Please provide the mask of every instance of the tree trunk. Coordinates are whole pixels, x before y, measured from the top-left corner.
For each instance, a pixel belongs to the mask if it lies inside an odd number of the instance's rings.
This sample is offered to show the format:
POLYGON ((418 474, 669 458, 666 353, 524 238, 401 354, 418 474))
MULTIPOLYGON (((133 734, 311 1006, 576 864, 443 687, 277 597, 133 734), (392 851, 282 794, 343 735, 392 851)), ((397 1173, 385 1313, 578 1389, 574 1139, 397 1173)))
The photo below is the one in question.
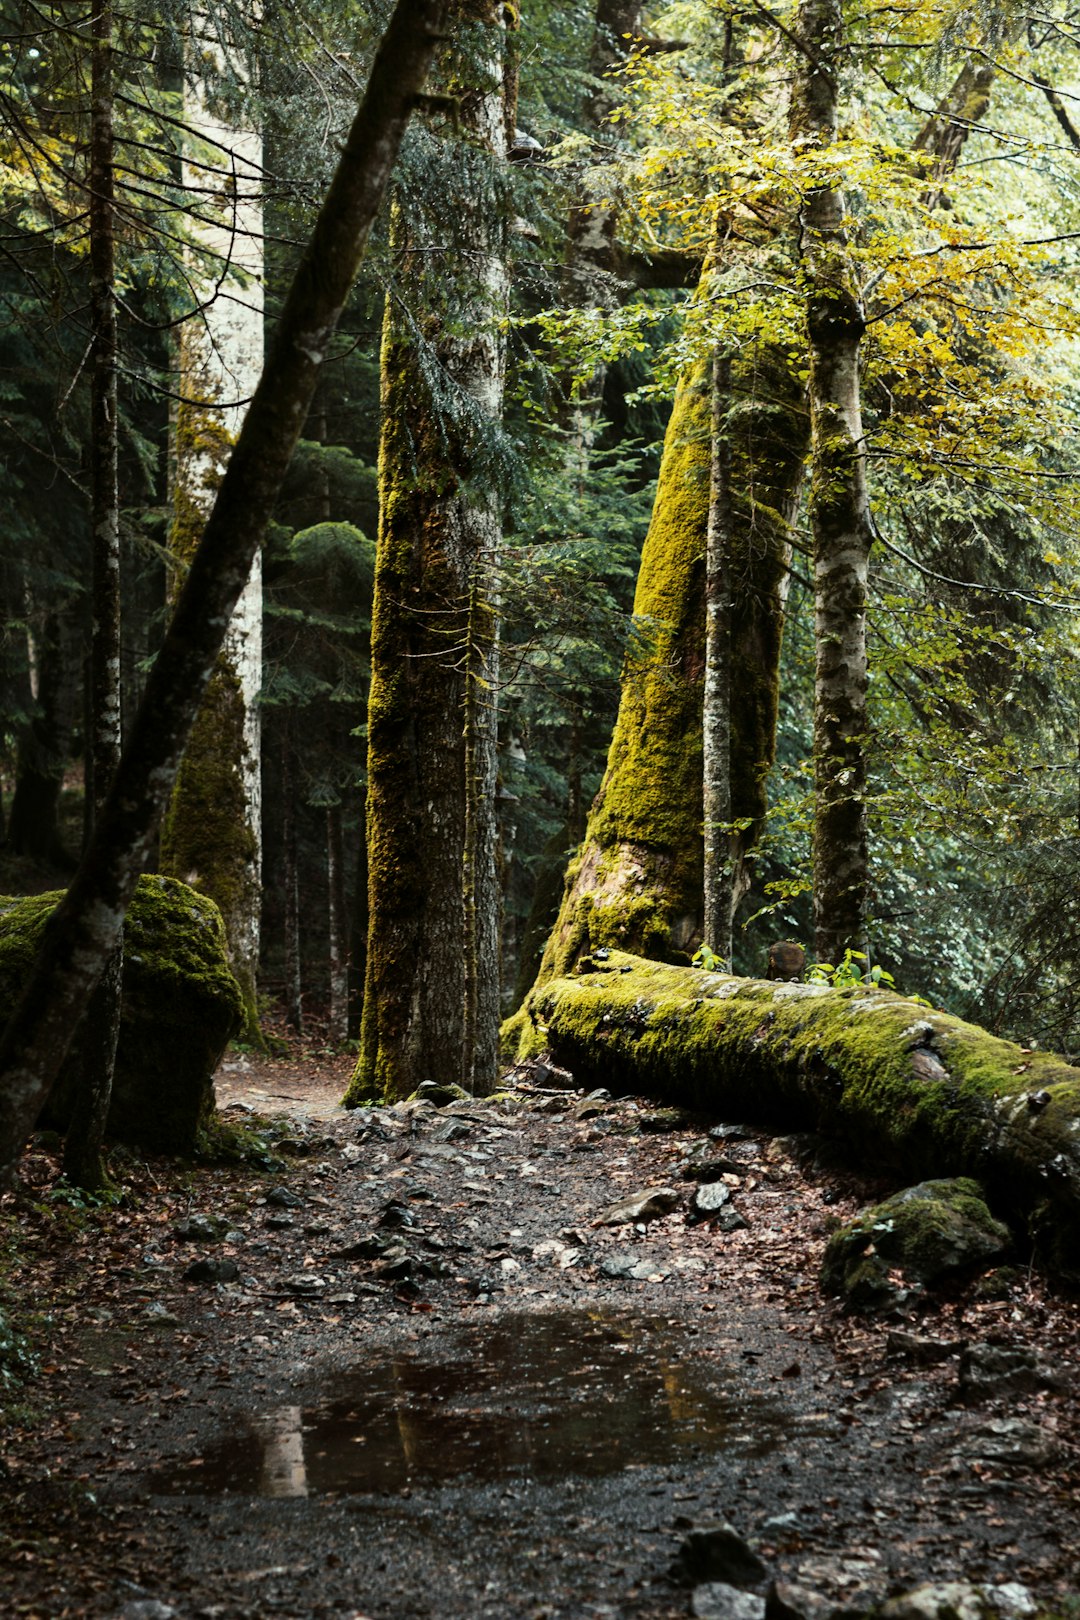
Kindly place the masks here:
POLYGON ((704 872, 702 929, 704 942, 727 966, 731 967, 733 921, 736 893, 732 853, 731 707, 732 595, 731 575, 733 530, 730 441, 726 419, 730 404, 730 362, 718 353, 712 361, 712 428, 710 452, 710 492, 707 528, 705 580, 705 659, 703 705, 703 782, 704 872))
POLYGON ((47 611, 31 638, 31 679, 32 713, 19 730, 17 749, 16 778, 8 825, 9 845, 15 853, 61 868, 69 868, 74 862, 61 841, 59 810, 64 771, 69 753, 72 701, 69 632, 60 609, 47 611))
MULTIPOLYGON (((91 505, 93 621, 90 658, 91 784, 87 796, 96 820, 119 763, 121 743, 121 609, 118 465, 117 328, 114 294, 115 258, 113 163, 112 7, 108 0, 100 0, 91 25, 90 231, 92 352, 91 357, 91 505)), ((81 1077, 65 1139, 64 1174, 72 1184, 91 1190, 100 1189, 108 1181, 101 1152, 110 1101, 120 1020, 123 947, 121 942, 112 954, 92 1000, 80 1039, 81 1077)))
POLYGON ((836 76, 843 53, 843 19, 839 0, 801 0, 797 30, 804 49, 797 62, 790 121, 791 140, 802 143, 805 166, 801 251, 809 351, 809 395, 812 441, 809 509, 814 545, 816 667, 814 717, 815 818, 813 903, 816 952, 819 960, 837 964, 847 950, 865 951, 868 856, 865 803, 867 714, 866 599, 871 538, 866 480, 858 359, 865 320, 848 252, 842 195, 830 171, 822 171, 818 155, 835 139, 838 111, 836 76))
POLYGON ((492 821, 498 639, 493 582, 500 539, 500 505, 492 443, 501 416, 506 289, 505 125, 502 89, 504 8, 486 2, 468 10, 485 35, 482 87, 460 93, 460 120, 470 140, 444 145, 442 170, 431 182, 440 192, 438 226, 397 212, 394 234, 400 284, 416 289, 420 314, 412 316, 394 293, 387 300, 382 357, 382 432, 380 450, 380 521, 373 611, 368 772, 369 936, 360 1060, 345 1102, 408 1095, 425 1078, 488 1088, 494 1081, 497 1032, 497 916, 487 915, 498 894, 492 821), (454 221, 452 274, 444 252, 448 219, 454 221), (495 954, 496 983, 479 982, 495 954))
POLYGON ((356 273, 364 246, 441 30, 444 7, 438 0, 398 0, 372 69, 369 84, 283 310, 269 356, 148 683, 127 749, 80 870, 50 924, 22 998, 0 1041, 0 1185, 10 1185, 21 1150, 67 1052, 71 1037, 121 932, 124 914, 171 788, 183 748, 277 497, 312 397, 317 376, 356 273))
POLYGON ((282 762, 282 812, 284 915, 284 998, 286 1024, 300 1037, 304 1032, 302 993, 302 960, 300 944, 298 856, 293 771, 293 757, 287 719, 283 731, 281 748, 282 762))
POLYGON ((571 1070, 579 1084, 607 1086, 617 1093, 641 1093, 730 1118, 763 1121, 778 1130, 819 1129, 843 1138, 861 1163, 889 1167, 905 1178, 968 1174, 978 1178, 1001 1211, 1026 1226, 1043 1260, 1075 1274, 1080 1268, 1080 1070, 1060 1058, 1020 1048, 958 1019, 885 991, 755 981, 655 964, 619 955, 578 978, 560 979, 533 993, 528 1009, 557 1062, 571 1070))
POLYGON ((328 1038, 331 1044, 343 1046, 348 1038, 349 997, 348 924, 344 877, 344 847, 341 803, 327 807, 326 816, 327 844, 329 967, 329 1009, 328 1038))
MULTIPOLYGON (((204 259, 193 260, 190 279, 201 310, 180 329, 180 404, 177 412, 175 518, 170 547, 179 570, 186 567, 203 529, 249 399, 258 383, 263 355, 262 142, 255 129, 226 121, 215 112, 203 62, 208 58, 218 72, 225 66, 217 30, 205 13, 193 17, 185 114, 198 136, 200 154, 184 160, 184 182, 201 200, 196 238, 204 259), (224 264, 232 273, 217 286, 224 264)), ((261 789, 259 693, 262 675, 262 607, 261 558, 257 555, 229 626, 218 665, 192 731, 162 833, 160 868, 208 894, 219 905, 225 923, 231 965, 245 999, 245 1040, 260 1042, 256 994, 261 914, 261 789)))

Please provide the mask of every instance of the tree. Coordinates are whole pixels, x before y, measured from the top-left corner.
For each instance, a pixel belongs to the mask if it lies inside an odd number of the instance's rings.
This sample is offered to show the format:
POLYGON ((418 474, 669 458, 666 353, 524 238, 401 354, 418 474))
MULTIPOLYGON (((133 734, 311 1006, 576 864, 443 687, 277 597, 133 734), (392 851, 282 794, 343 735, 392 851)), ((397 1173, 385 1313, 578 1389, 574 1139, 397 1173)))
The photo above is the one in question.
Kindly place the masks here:
MULTIPOLYGON (((184 164, 184 187, 197 202, 190 276, 195 313, 181 325, 179 344, 180 402, 176 414, 175 515, 169 547, 181 575, 201 535, 248 400, 263 366, 263 302, 262 141, 242 109, 250 93, 247 48, 220 19, 200 10, 191 19, 185 75, 185 117, 191 132, 184 164)), ((201 889, 219 904, 225 924, 231 965, 245 997, 245 1039, 260 1039, 256 994, 261 908, 261 794, 259 693, 262 676, 262 570, 257 553, 184 755, 161 836, 160 869, 201 889)))
POLYGON ((501 537, 499 435, 503 382, 507 211, 506 207, 505 10, 494 2, 457 12, 468 19, 443 70, 457 102, 461 135, 429 133, 415 161, 423 161, 423 183, 397 199, 392 240, 396 263, 383 329, 379 528, 373 613, 368 765, 369 932, 361 1052, 346 1102, 407 1095, 425 1078, 488 1090, 494 1084, 498 1022, 498 888, 494 825, 498 659, 497 556, 501 537))
POLYGON ((186 738, 270 515, 313 393, 318 371, 335 328, 442 27, 443 9, 435 0, 398 1, 375 59, 365 93, 281 317, 277 331, 155 665, 110 793, 74 881, 50 923, 37 962, 0 1044, 0 1182, 10 1184, 23 1143, 56 1076, 100 974, 121 935, 124 913, 175 777, 186 738))

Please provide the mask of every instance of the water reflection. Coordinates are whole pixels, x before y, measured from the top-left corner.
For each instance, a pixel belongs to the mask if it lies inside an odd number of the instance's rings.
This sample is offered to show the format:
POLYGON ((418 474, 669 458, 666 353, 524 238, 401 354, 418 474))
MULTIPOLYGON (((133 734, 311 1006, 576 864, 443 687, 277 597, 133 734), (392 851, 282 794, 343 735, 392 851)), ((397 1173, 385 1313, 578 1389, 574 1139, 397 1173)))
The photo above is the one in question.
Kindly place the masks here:
POLYGON ((745 1372, 709 1353, 707 1342, 689 1339, 665 1319, 598 1312, 508 1314, 485 1327, 454 1333, 399 1354, 363 1363, 341 1376, 327 1401, 307 1410, 288 1405, 254 1416, 202 1457, 201 1464, 152 1481, 158 1491, 296 1496, 332 1492, 391 1492, 468 1478, 476 1482, 518 1477, 547 1481, 566 1476, 597 1476, 617 1472, 631 1464, 662 1463, 697 1452, 759 1456, 775 1448, 790 1430, 791 1416, 779 1402, 746 1388, 745 1372))

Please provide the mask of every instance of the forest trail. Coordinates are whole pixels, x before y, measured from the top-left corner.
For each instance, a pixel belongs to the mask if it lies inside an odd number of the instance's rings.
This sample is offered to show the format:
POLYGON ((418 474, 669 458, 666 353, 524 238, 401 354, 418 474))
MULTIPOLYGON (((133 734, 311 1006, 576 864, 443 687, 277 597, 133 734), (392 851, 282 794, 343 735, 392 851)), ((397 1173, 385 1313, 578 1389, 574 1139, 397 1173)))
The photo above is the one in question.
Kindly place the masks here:
POLYGON ((929 1579, 1025 1584, 1044 1607, 1070 1614, 1080 1533, 1076 1307, 1021 1270, 1001 1277, 998 1299, 973 1285, 891 1324, 846 1318, 817 1291, 816 1272, 829 1227, 883 1189, 835 1164, 820 1143, 729 1128, 630 1099, 586 1098, 557 1073, 503 1101, 351 1112, 336 1107, 351 1061, 312 1052, 277 1061, 230 1056, 219 1078, 219 1105, 256 1132, 268 1163, 189 1167, 128 1159, 121 1170, 132 1194, 120 1209, 85 1212, 48 1198, 56 1160, 39 1142, 27 1156, 24 1190, 0 1206, 9 1243, 18 1225, 15 1289, 35 1304, 43 1363, 6 1435, 0 1474, 0 1570, 4 1615, 169 1620, 313 1619, 438 1620, 658 1620, 712 1612, 696 1530, 726 1519, 811 1618, 865 1613, 874 1601, 929 1579), (1063 1376, 1064 1389, 961 1401, 956 1350, 960 1340, 1040 1347, 1063 1376), (697 1144, 730 1192, 712 1220, 694 1220, 682 1164, 697 1144), (675 1210, 635 1224, 594 1224, 617 1201, 661 1187, 678 1193, 675 1210), (939 1353, 894 1337, 898 1328, 941 1345, 939 1353))

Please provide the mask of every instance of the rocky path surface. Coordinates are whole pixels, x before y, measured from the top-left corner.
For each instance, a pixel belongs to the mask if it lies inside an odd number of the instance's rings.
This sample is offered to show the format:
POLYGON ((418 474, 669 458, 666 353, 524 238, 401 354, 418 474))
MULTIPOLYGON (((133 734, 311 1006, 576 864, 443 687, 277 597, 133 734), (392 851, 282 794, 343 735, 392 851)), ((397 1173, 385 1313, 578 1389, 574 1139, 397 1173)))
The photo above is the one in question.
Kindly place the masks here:
POLYGON ((208 1167, 129 1159, 119 1167, 130 1192, 121 1207, 89 1211, 64 1201, 47 1143, 28 1154, 23 1190, 0 1205, 12 1296, 31 1303, 40 1367, 10 1410, 0 1474, 0 1612, 14 1616, 122 1616, 130 1620, 237 1620, 268 1615, 415 1620, 660 1620, 690 1614, 734 1620, 852 1617, 927 1580, 991 1585, 1003 1614, 1077 1613, 1080 1536, 1076 1307, 1020 1267, 913 1304, 903 1322, 846 1318, 817 1288, 826 1234, 885 1186, 841 1168, 821 1145, 572 1090, 571 1077, 542 1073, 506 1099, 343 1113, 336 1105, 347 1064, 232 1061, 219 1080, 224 1118, 244 1125, 246 1159, 208 1167), (1054 1377, 1016 1378, 1007 1356, 979 1388, 959 1378, 963 1348, 1035 1349, 1054 1377))

